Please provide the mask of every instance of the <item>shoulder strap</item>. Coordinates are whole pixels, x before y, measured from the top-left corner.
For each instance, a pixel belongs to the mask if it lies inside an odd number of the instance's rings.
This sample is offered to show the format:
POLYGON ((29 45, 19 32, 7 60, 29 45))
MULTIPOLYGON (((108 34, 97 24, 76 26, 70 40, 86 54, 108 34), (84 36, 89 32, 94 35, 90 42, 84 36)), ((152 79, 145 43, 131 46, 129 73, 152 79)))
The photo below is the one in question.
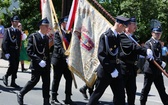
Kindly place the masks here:
POLYGON ((105 39, 106 50, 106 54, 108 54, 108 53, 113 56, 116 56, 118 52, 118 48, 116 49, 114 53, 113 52, 109 50, 108 37, 107 39, 106 33, 104 33, 105 39))

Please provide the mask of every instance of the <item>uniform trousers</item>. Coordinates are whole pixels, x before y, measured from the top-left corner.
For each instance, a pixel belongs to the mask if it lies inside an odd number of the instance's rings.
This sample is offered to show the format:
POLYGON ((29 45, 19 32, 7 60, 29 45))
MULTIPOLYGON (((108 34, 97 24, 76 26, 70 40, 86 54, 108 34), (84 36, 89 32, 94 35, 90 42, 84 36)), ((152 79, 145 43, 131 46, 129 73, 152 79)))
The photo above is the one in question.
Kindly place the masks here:
POLYGON ((132 75, 127 74, 129 75, 126 74, 124 75, 123 76, 124 83, 126 94, 127 92, 127 99, 128 105, 134 105, 135 101, 136 89, 137 89, 136 84, 136 76, 132 74, 132 75))
POLYGON ((125 105, 125 100, 124 87, 123 80, 120 76, 116 78, 112 78, 111 75, 108 75, 104 76, 101 78, 98 77, 96 83, 96 88, 94 92, 93 92, 91 96, 88 104, 86 105, 97 105, 98 101, 101 97, 108 86, 109 84, 110 86, 112 91, 115 97, 115 99, 113 101, 114 105, 125 105))
POLYGON ((9 67, 6 73, 6 75, 7 77, 11 75, 12 75, 12 80, 13 80, 17 78, 17 74, 19 63, 19 52, 18 51, 14 49, 15 50, 10 49, 14 52, 10 53, 9 62, 9 67))
POLYGON ((148 94, 151 88, 152 83, 154 83, 156 88, 157 88, 159 94, 162 101, 164 105, 168 105, 168 96, 165 91, 165 88, 162 74, 161 73, 157 74, 154 75, 154 74, 145 73, 144 76, 144 86, 141 92, 141 94, 140 101, 146 103, 148 94))
POLYGON ((72 77, 71 72, 68 68, 68 66, 66 62, 66 59, 58 59, 60 60, 56 63, 58 64, 53 65, 53 75, 52 90, 52 94, 57 95, 58 95, 58 91, 59 85, 62 75, 64 75, 65 81, 66 79, 65 88, 65 94, 70 96, 71 94, 72 96, 72 77))
POLYGON ((50 85, 50 70, 44 69, 46 68, 42 68, 37 70, 32 70, 31 79, 32 80, 28 81, 26 85, 21 89, 20 94, 24 96, 27 92, 28 92, 37 84, 40 79, 40 75, 42 78, 42 88, 43 98, 49 98, 50 97, 49 93, 50 85))

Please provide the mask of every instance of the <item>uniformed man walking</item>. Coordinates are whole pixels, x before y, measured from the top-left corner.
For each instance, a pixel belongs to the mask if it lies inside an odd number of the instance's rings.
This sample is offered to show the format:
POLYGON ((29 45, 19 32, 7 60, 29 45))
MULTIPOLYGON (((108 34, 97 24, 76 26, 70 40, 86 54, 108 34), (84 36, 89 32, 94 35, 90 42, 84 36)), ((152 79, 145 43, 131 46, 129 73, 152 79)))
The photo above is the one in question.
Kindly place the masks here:
POLYGON ((27 82, 27 83, 20 91, 17 95, 17 97, 19 105, 23 105, 23 99, 24 95, 28 92, 37 84, 40 79, 41 76, 42 78, 42 87, 43 101, 43 105, 50 105, 49 100, 50 94, 49 96, 50 84, 50 65, 49 48, 49 38, 46 34, 48 33, 49 22, 47 18, 45 18, 41 20, 38 25, 39 25, 40 30, 30 35, 28 38, 27 53, 28 55, 31 59, 30 69, 32 70, 31 79, 31 80, 27 82))
POLYGON ((55 33, 54 42, 54 48, 52 57, 51 62, 51 63, 53 66, 53 75, 52 88, 51 90, 52 94, 52 98, 51 103, 55 105, 60 104, 62 103, 60 102, 59 102, 57 97, 58 95, 59 84, 61 79, 61 78, 63 74, 66 81, 65 84, 65 104, 69 104, 72 105, 74 104, 72 100, 71 101, 72 89, 72 77, 71 72, 68 68, 68 66, 66 60, 67 56, 65 55, 65 51, 68 47, 71 39, 71 33, 67 33, 65 28, 67 23, 68 17, 66 17, 68 16, 64 17, 60 20, 61 28, 62 35, 58 32, 55 33), (65 47, 67 48, 64 48, 63 43, 63 39, 65 42, 65 47))
POLYGON ((135 101, 136 89, 137 89, 136 84, 136 79, 138 67, 137 66, 138 57, 139 55, 148 56, 148 58, 152 59, 153 57, 152 51, 151 50, 144 47, 141 47, 136 41, 137 38, 132 34, 136 31, 137 27, 136 19, 137 18, 133 17, 131 18, 130 19, 130 23, 129 23, 127 28, 126 28, 124 33, 120 35, 121 43, 121 50, 120 54, 121 66, 121 72, 123 77, 125 90, 127 94, 127 101, 128 105, 135 105, 135 101))
POLYGON ((2 48, 6 58, 9 62, 9 67, 6 73, 3 77, 2 80, 3 78, 3 82, 7 87, 8 85, 8 78, 11 74, 12 77, 11 78, 11 84, 10 86, 15 88, 19 88, 20 86, 16 84, 15 79, 17 78, 17 74, 19 62, 20 51, 21 37, 21 33, 17 28, 18 24, 20 20, 18 16, 14 16, 11 18, 11 22, 12 26, 6 29, 5 32, 2 45, 2 48))
MULTIPOLYGON (((146 61, 144 65, 144 85, 142 91, 141 90, 140 103, 142 105, 146 105, 147 97, 151 88, 152 83, 154 83, 159 93, 161 100, 163 104, 164 105, 168 105, 168 95, 166 94, 163 78, 162 73, 154 63, 147 60, 146 61)), ((159 27, 154 27, 151 32, 152 36, 145 44, 146 47, 151 49, 153 53, 154 59, 162 68, 165 68, 166 64, 165 62, 161 60, 161 47, 162 47, 160 42, 159 40, 161 36, 162 32, 162 29, 159 27)))
POLYGON ((112 102, 116 105, 125 105, 125 96, 124 89, 123 80, 121 76, 120 65, 118 57, 119 57, 119 51, 120 41, 119 34, 122 33, 127 26, 130 19, 122 16, 117 16, 116 19, 116 21, 113 27, 109 28, 108 31, 107 31, 101 35, 99 43, 98 52, 98 58, 100 62, 100 65, 97 70, 97 78, 95 91, 92 94, 89 100, 88 105, 97 105, 98 101, 103 94, 106 88, 110 85, 112 91, 115 97, 115 100, 112 102))

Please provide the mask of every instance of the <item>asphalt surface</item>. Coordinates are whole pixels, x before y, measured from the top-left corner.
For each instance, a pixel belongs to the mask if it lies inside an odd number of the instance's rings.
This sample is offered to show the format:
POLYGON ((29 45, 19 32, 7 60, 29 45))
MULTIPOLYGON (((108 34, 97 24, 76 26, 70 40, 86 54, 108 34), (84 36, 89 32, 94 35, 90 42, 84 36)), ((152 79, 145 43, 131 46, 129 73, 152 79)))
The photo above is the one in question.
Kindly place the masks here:
MULTIPOLYGON (((1 90, 0 97, 0 105, 18 105, 17 100, 16 93, 21 89, 16 89, 11 87, 7 87, 3 84, 2 77, 6 72, 8 65, 8 61, 7 61, 0 59, 0 92, 1 90)), ((41 87, 42 85, 42 81, 40 80, 38 84, 29 92, 25 95, 24 100, 25 105, 41 105, 43 104, 42 91, 41 87)), ((75 76, 77 83, 78 88, 76 89, 73 83, 72 91, 73 92, 72 99, 76 104, 77 105, 86 105, 88 101, 89 100, 85 99, 79 91, 79 88, 83 86, 84 84, 84 82, 79 78, 75 75, 75 76)), ((157 91, 154 85, 152 85, 151 90, 148 97, 147 105, 163 105, 161 101, 157 91)), ((21 72, 20 66, 19 64, 18 77, 16 80, 16 83, 22 87, 26 84, 28 80, 30 80, 31 75, 31 71, 29 70, 25 72, 21 72)), ((113 97, 113 93, 112 93, 110 88, 108 87, 103 95, 100 99, 99 102, 100 102, 99 105, 113 105, 112 101, 113 97)), ((143 84, 143 74, 138 74, 137 79, 137 91, 136 96, 135 105, 140 105, 139 98, 140 98, 140 94, 143 84)), ((65 96, 64 92, 65 88, 65 81, 64 77, 62 77, 59 88, 59 92, 58 99, 60 102, 64 103, 65 96)), ((168 92, 168 77, 167 79, 164 75, 164 79, 166 90, 167 94, 168 92)), ((51 82, 52 80, 52 76, 53 76, 52 72, 52 68, 51 71, 51 82)), ((25 66, 27 69, 29 65, 27 64, 25 66)), ((8 78, 10 84, 11 77, 8 78)))

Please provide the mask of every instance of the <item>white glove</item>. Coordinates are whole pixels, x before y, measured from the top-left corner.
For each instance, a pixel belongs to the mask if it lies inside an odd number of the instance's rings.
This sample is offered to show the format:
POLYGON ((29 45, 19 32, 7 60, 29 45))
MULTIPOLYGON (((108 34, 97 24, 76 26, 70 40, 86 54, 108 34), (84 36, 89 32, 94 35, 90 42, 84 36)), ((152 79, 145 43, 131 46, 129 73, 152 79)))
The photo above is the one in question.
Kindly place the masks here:
POLYGON ((7 54, 5 54, 6 59, 9 59, 10 55, 9 53, 7 54))
POLYGON ((163 60, 161 65, 163 69, 164 68, 166 67, 166 64, 163 60))
POLYGON ((27 36, 27 35, 23 33, 22 36, 22 41, 26 40, 27 36))
POLYGON ((147 59, 151 60, 150 61, 154 59, 152 50, 151 49, 147 49, 147 59))
POLYGON ((41 60, 39 64, 43 69, 46 65, 46 61, 42 60, 41 60))
POLYGON ((69 61, 68 63, 69 59, 67 58, 66 57, 66 62, 68 65, 69 61))
POLYGON ((117 69, 115 69, 111 74, 112 78, 114 78, 118 77, 118 75, 119 73, 117 69))

